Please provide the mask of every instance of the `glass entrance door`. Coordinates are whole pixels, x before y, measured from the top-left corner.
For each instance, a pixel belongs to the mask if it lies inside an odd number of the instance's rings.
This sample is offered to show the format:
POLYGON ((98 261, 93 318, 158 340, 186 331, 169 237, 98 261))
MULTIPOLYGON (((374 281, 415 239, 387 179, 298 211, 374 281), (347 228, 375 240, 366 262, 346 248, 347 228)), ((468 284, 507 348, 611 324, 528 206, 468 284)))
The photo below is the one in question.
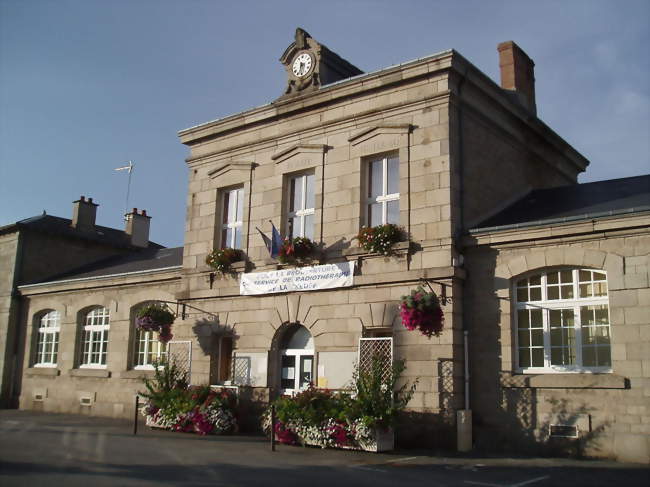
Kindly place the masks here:
POLYGON ((293 394, 308 387, 313 381, 313 352, 302 350, 284 350, 281 360, 281 386, 283 394, 293 394))

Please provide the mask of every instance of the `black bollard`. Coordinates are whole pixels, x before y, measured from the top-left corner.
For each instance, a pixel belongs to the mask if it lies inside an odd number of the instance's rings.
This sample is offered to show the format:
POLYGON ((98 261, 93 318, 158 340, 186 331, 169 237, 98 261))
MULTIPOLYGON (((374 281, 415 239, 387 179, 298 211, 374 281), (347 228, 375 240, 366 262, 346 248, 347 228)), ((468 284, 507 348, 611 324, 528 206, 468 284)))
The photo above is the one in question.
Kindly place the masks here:
POLYGON ((138 423, 139 402, 139 395, 136 394, 135 399, 135 407, 134 418, 133 431, 133 435, 137 435, 138 423))
POLYGON ((271 407, 271 450, 275 452, 275 425, 276 421, 275 412, 275 407, 273 404, 271 407))

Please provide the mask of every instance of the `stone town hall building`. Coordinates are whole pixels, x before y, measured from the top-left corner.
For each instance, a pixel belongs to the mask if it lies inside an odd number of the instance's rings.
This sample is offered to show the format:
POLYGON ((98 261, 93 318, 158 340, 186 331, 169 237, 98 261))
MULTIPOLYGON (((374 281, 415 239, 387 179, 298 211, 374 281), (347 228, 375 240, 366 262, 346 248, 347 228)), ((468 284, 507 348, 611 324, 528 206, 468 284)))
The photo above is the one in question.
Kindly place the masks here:
POLYGON ((646 462, 650 459, 650 295, 648 283, 650 236, 650 178, 645 176, 577 185, 577 178, 589 162, 536 116, 533 62, 514 42, 499 44, 500 87, 453 49, 370 73, 364 73, 300 30, 281 58, 289 77, 284 94, 270 104, 180 131, 180 141, 188 147, 189 180, 184 248, 166 249, 148 241, 149 215, 134 209, 124 232, 95 225, 96 203, 83 197, 75 202, 72 220, 42 215, 0 228, 0 365, 4 406, 130 418, 142 375, 152 374, 152 360, 167 352, 150 334, 134 329, 134 312, 144 303, 162 299, 178 312, 171 348, 190 362, 192 383, 235 383, 246 397, 260 401, 304 387, 309 381, 321 387, 343 388, 350 379, 362 338, 382 337, 406 363, 408 378, 420 377, 409 415, 397 432, 398 443, 454 447, 457 418, 473 423, 473 445, 480 448, 577 447, 589 454, 646 462), (320 245, 318 261, 300 272, 353 269, 342 285, 308 291, 285 291, 263 284, 292 270, 271 259, 256 227, 270 235, 272 220, 284 235, 307 235, 320 245), (398 299, 420 284, 429 285, 444 299, 445 331, 431 339, 402 327, 397 311, 398 299), (389 222, 401 225, 409 236, 390 257, 362 252, 354 238, 361 227, 389 222), (222 279, 204 263, 210 250, 226 246, 239 247, 246 259, 222 279), (259 284, 252 292, 241 281, 259 284))

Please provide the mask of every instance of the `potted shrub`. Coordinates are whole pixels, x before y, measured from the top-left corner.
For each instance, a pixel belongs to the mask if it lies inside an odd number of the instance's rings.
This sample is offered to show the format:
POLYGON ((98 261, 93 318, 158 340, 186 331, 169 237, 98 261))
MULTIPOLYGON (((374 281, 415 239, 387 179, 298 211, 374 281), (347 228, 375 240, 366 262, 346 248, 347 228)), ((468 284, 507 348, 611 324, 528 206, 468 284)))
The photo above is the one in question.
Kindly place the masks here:
POLYGON ((393 253, 393 245, 403 239, 403 229, 397 225, 389 223, 372 227, 362 227, 356 238, 359 242, 359 246, 368 252, 381 254, 387 256, 393 253))
POLYGON ((412 385, 406 384, 395 390, 396 383, 405 369, 403 361, 396 361, 387 375, 382 362, 377 359, 364 368, 357 368, 351 388, 345 392, 334 393, 326 389, 317 389, 312 386, 294 396, 277 398, 272 404, 276 411, 276 422, 271 426, 271 411, 269 406, 262 418, 262 427, 268 434, 274 434, 279 442, 287 444, 297 444, 350 449, 359 449, 374 452, 392 450, 394 445, 393 427, 400 411, 404 409, 415 391, 417 380, 412 385))
POLYGON ((235 415, 236 395, 226 388, 220 391, 213 390, 208 386, 188 386, 187 375, 172 363, 165 362, 155 368, 155 377, 150 379, 146 378, 144 382, 147 391, 139 394, 147 399, 140 411, 145 418, 148 426, 184 432, 194 432, 202 435, 213 434, 223 434, 235 431, 237 427, 235 415))
POLYGON ((296 237, 292 239, 285 238, 279 251, 278 258, 279 261, 284 264, 304 264, 309 262, 312 258, 315 249, 315 245, 313 241, 306 237, 296 237))
POLYGON ((166 304, 155 303, 151 303, 139 309, 136 314, 136 327, 145 331, 154 331, 159 333, 159 341, 166 343, 174 336, 171 333, 171 326, 175 320, 175 315, 171 312, 166 304))
POLYGON ((228 247, 220 249, 215 249, 206 256, 206 264, 216 271, 225 274, 231 270, 231 264, 242 260, 241 250, 228 247))
POLYGON ((428 292, 420 286, 409 294, 402 296, 399 309, 402 323, 407 329, 412 330, 418 329, 424 335, 428 337, 440 335, 443 329, 444 323, 444 315, 438 298, 436 294, 432 292, 428 292))

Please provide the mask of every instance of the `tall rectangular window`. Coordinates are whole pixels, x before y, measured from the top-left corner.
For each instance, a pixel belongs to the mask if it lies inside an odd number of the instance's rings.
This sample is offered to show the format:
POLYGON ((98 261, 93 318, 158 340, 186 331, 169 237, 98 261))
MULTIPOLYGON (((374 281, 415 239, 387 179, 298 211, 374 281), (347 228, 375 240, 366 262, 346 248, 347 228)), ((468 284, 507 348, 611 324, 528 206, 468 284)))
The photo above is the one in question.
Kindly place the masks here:
POLYGON ((49 311, 42 316, 39 321, 35 362, 36 367, 50 367, 55 366, 57 362, 60 325, 60 320, 58 311, 49 311))
POLYGON ((86 316, 84 320, 81 367, 105 367, 106 361, 108 338, 110 323, 110 314, 108 309, 103 307, 93 308, 86 316))
POLYGON ((399 224, 399 159, 395 154, 393 156, 385 156, 369 161, 367 165, 366 218, 366 224, 370 226, 374 226, 388 223, 399 224))
POLYGON ((229 247, 237 249, 242 249, 243 210, 244 192, 243 187, 229 190, 223 192, 221 233, 221 248, 229 247))
POLYGON ((314 174, 303 174, 289 177, 288 194, 287 235, 289 238, 300 237, 306 237, 313 240, 314 232, 314 209, 315 203, 314 174))

